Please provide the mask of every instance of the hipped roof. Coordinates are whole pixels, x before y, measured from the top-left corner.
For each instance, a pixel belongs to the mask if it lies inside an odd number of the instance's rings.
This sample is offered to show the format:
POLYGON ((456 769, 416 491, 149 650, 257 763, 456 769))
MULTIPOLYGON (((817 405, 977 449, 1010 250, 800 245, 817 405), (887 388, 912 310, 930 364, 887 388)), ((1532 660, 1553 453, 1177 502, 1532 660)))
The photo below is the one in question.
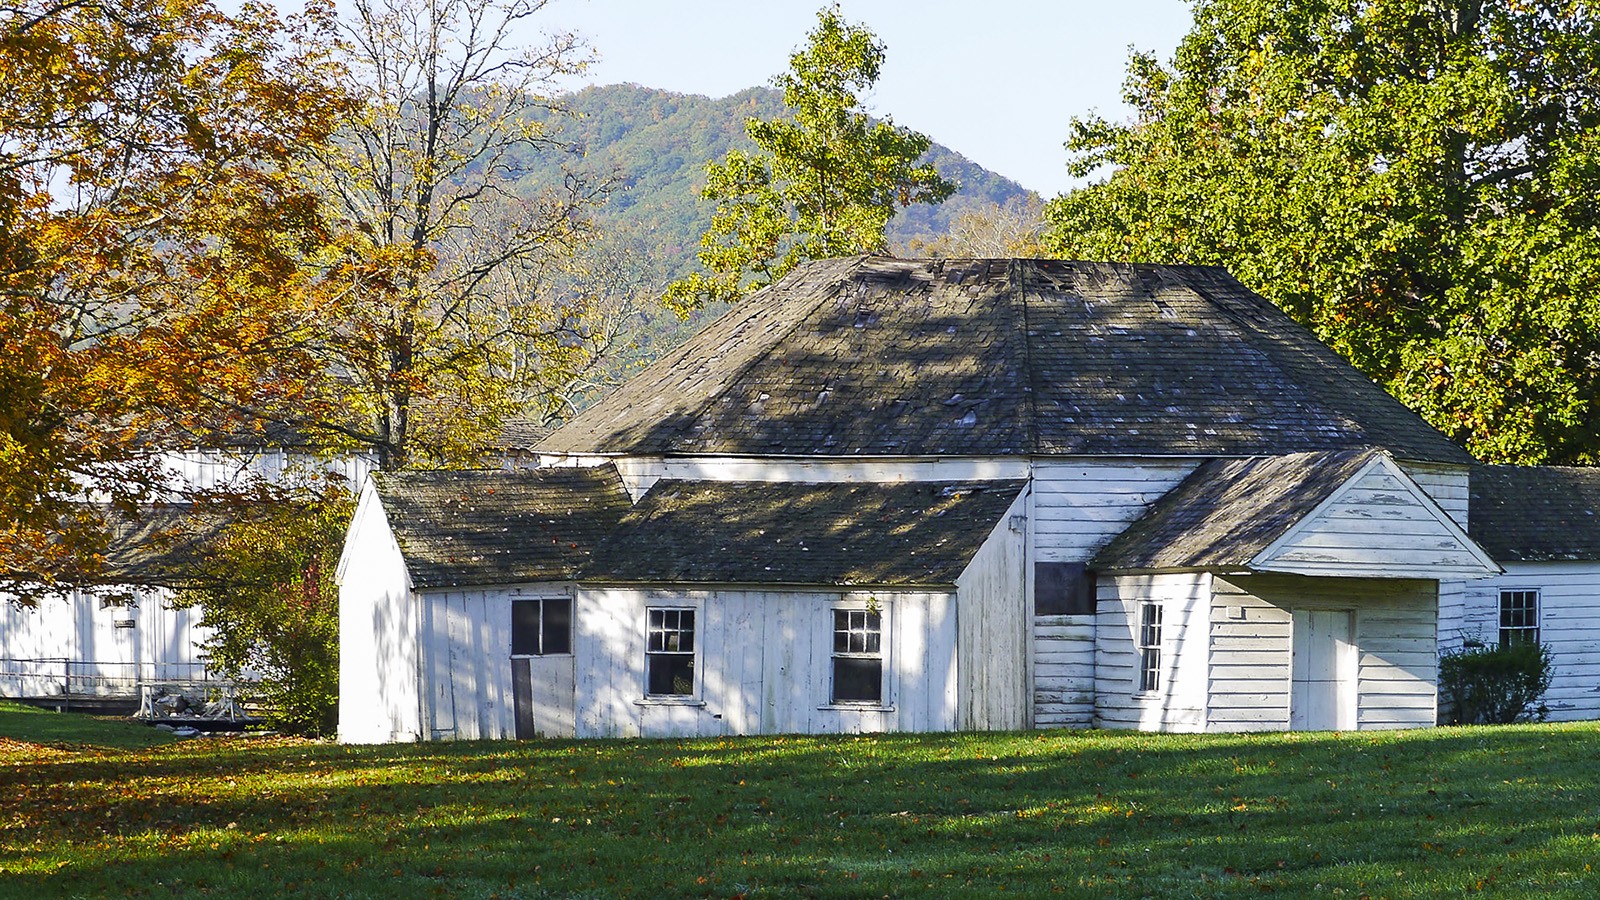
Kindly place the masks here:
POLYGON ((540 443, 537 450, 555 453, 847 456, 1146 455, 1252 456, 1379 446, 1402 458, 1466 464, 1466 454, 1272 305, 1217 268, 1026 260, 909 260, 865 257, 812 262, 746 300, 540 443))
POLYGON ((683 584, 773 584, 902 586, 954 585, 1027 482, 1019 480, 972 482, 837 483, 821 484, 664 481, 658 482, 622 520, 613 536, 603 544, 581 576, 583 580, 683 584))
POLYGON ((565 580, 573 577, 630 506, 616 467, 608 465, 591 468, 553 468, 517 471, 429 471, 374 474, 374 484, 416 587, 425 588, 565 580))

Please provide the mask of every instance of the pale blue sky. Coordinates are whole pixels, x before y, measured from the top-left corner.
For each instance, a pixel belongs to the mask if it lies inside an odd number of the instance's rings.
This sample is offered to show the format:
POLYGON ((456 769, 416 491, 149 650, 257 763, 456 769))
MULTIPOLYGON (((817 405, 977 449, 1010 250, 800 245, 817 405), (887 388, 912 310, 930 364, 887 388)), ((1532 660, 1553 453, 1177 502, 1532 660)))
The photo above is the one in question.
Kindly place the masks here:
MULTIPOLYGON (((1063 146, 1070 117, 1095 111, 1121 119, 1125 114, 1120 97, 1129 45, 1169 58, 1189 24, 1189 5, 1183 0, 841 0, 846 19, 866 24, 887 46, 886 67, 868 104, 875 114, 886 115, 1049 197, 1070 186, 1063 146)), ((586 79, 595 84, 630 82, 670 90, 721 96, 764 83, 787 66, 788 54, 802 42, 824 0, 556 0, 541 14, 546 28, 576 31, 586 36, 602 57, 586 79)))

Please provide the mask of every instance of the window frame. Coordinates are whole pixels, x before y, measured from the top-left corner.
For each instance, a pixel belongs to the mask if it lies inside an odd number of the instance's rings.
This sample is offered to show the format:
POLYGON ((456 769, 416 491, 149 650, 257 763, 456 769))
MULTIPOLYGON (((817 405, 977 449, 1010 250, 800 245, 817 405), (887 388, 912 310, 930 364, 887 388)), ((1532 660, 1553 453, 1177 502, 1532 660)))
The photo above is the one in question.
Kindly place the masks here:
POLYGON ((572 656, 575 636, 574 600, 570 597, 533 597, 513 596, 511 600, 510 613, 510 658, 515 659, 529 659, 559 656, 572 656), (518 652, 517 629, 517 605, 523 603, 539 603, 538 630, 534 640, 536 652, 518 652), (552 603, 566 604, 566 649, 553 651, 547 649, 547 640, 548 606, 552 603))
POLYGON ((1134 636, 1135 648, 1139 663, 1136 673, 1135 695, 1155 695, 1161 690, 1164 634, 1164 612, 1160 601, 1140 600, 1138 606, 1138 619, 1134 636))
POLYGON ((829 670, 827 707, 883 709, 887 707, 889 694, 886 631, 886 612, 882 606, 874 607, 852 604, 828 606, 828 626, 829 670), (840 661, 867 660, 876 662, 878 667, 878 695, 876 699, 842 698, 838 695, 840 661), (859 614, 862 620, 861 635, 863 639, 861 650, 848 649, 857 631, 852 624, 852 618, 859 614), (846 635, 846 650, 837 649, 840 634, 846 635), (841 614, 845 622, 844 632, 839 629, 841 614), (876 627, 869 629, 872 619, 876 619, 876 627), (872 638, 876 638, 874 650, 872 638))
POLYGON ((1505 647, 1530 643, 1536 645, 1541 642, 1542 619, 1543 605, 1541 588, 1501 588, 1498 593, 1497 612, 1497 636, 1498 646, 1505 647), (1509 618, 1521 617, 1522 624, 1507 624, 1509 618), (1520 634, 1525 636, 1508 642, 1508 635, 1520 634), (1523 605, 1508 607, 1508 601, 1515 605, 1519 599, 1523 601, 1523 605))
POLYGON ((700 631, 702 620, 698 606, 682 604, 650 604, 645 607, 643 638, 643 701, 652 704, 696 703, 701 695, 702 684, 701 647, 702 643, 700 631), (691 686, 688 693, 656 693, 651 691, 652 657, 688 658, 691 686), (652 650, 652 613, 663 612, 663 629, 665 625, 665 613, 678 613, 678 626, 670 632, 681 637, 686 633, 690 636, 690 650, 652 650), (691 617, 688 631, 682 629, 682 616, 685 612, 691 617))

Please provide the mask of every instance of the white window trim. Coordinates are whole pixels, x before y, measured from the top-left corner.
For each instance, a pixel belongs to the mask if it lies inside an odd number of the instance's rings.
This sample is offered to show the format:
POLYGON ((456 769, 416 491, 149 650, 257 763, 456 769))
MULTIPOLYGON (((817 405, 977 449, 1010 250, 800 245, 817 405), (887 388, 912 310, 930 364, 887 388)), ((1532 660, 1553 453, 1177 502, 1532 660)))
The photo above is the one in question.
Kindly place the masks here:
POLYGON ((1140 600, 1135 603, 1133 622, 1133 649, 1136 662, 1134 670, 1133 698, 1139 700, 1150 700, 1163 698, 1163 687, 1168 678, 1166 668, 1168 664, 1167 637, 1164 604, 1159 600, 1140 600), (1160 619, 1156 626, 1158 630, 1157 642, 1152 645, 1144 644, 1144 617, 1146 608, 1153 608, 1158 612, 1160 619), (1157 655, 1155 668, 1156 682, 1154 688, 1144 688, 1145 662, 1145 651, 1147 647, 1155 650, 1157 655))
POLYGON ((706 703, 703 698, 704 678, 703 653, 705 616, 701 604, 682 602, 646 603, 644 610, 641 634, 643 639, 640 653, 641 667, 641 695, 633 703, 640 706, 675 706, 704 707, 706 703), (653 694, 649 692, 649 619, 651 610, 678 610, 694 612, 694 648, 692 652, 693 688, 689 694, 653 694))
POLYGON ((821 618, 823 626, 822 636, 826 671, 822 680, 822 697, 816 708, 823 711, 895 712, 895 682, 892 661, 895 622, 891 601, 846 598, 825 604, 821 618), (880 651, 878 655, 882 669, 881 699, 877 701, 837 701, 833 699, 834 663, 836 656, 833 649, 835 611, 869 611, 875 607, 879 615, 880 631, 880 651))
POLYGON ((1543 624, 1545 609, 1542 587, 1502 587, 1495 593, 1494 618, 1494 635, 1497 646, 1504 646, 1503 633, 1506 629, 1501 625, 1506 595, 1514 593, 1532 594, 1534 603, 1534 621, 1531 627, 1516 628, 1511 630, 1532 631, 1535 636, 1534 644, 1543 643, 1543 624))

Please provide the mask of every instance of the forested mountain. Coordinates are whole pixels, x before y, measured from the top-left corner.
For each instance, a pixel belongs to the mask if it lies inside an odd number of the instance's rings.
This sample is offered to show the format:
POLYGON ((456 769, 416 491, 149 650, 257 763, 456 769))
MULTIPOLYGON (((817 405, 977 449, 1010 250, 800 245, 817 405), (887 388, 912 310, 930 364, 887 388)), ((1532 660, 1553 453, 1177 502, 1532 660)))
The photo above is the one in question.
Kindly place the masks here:
MULTIPOLYGON (((781 93, 768 88, 753 88, 719 99, 624 84, 587 88, 567 98, 577 117, 561 126, 560 139, 579 148, 583 156, 577 167, 586 173, 613 178, 616 186, 598 216, 603 232, 625 234, 630 243, 647 247, 662 263, 665 277, 677 277, 693 266, 700 236, 710 223, 712 205, 698 198, 707 161, 721 159, 731 147, 753 149, 744 132, 745 119, 754 116, 771 118, 782 114, 781 93)), ((943 176, 960 185, 955 196, 940 206, 916 205, 897 214, 888 228, 891 247, 903 248, 916 239, 928 241, 945 233, 956 215, 981 203, 1001 204, 1030 194, 1025 188, 936 143, 928 156, 943 176)), ((549 172, 535 171, 532 177, 540 181, 556 177, 562 154, 545 154, 549 172)))

